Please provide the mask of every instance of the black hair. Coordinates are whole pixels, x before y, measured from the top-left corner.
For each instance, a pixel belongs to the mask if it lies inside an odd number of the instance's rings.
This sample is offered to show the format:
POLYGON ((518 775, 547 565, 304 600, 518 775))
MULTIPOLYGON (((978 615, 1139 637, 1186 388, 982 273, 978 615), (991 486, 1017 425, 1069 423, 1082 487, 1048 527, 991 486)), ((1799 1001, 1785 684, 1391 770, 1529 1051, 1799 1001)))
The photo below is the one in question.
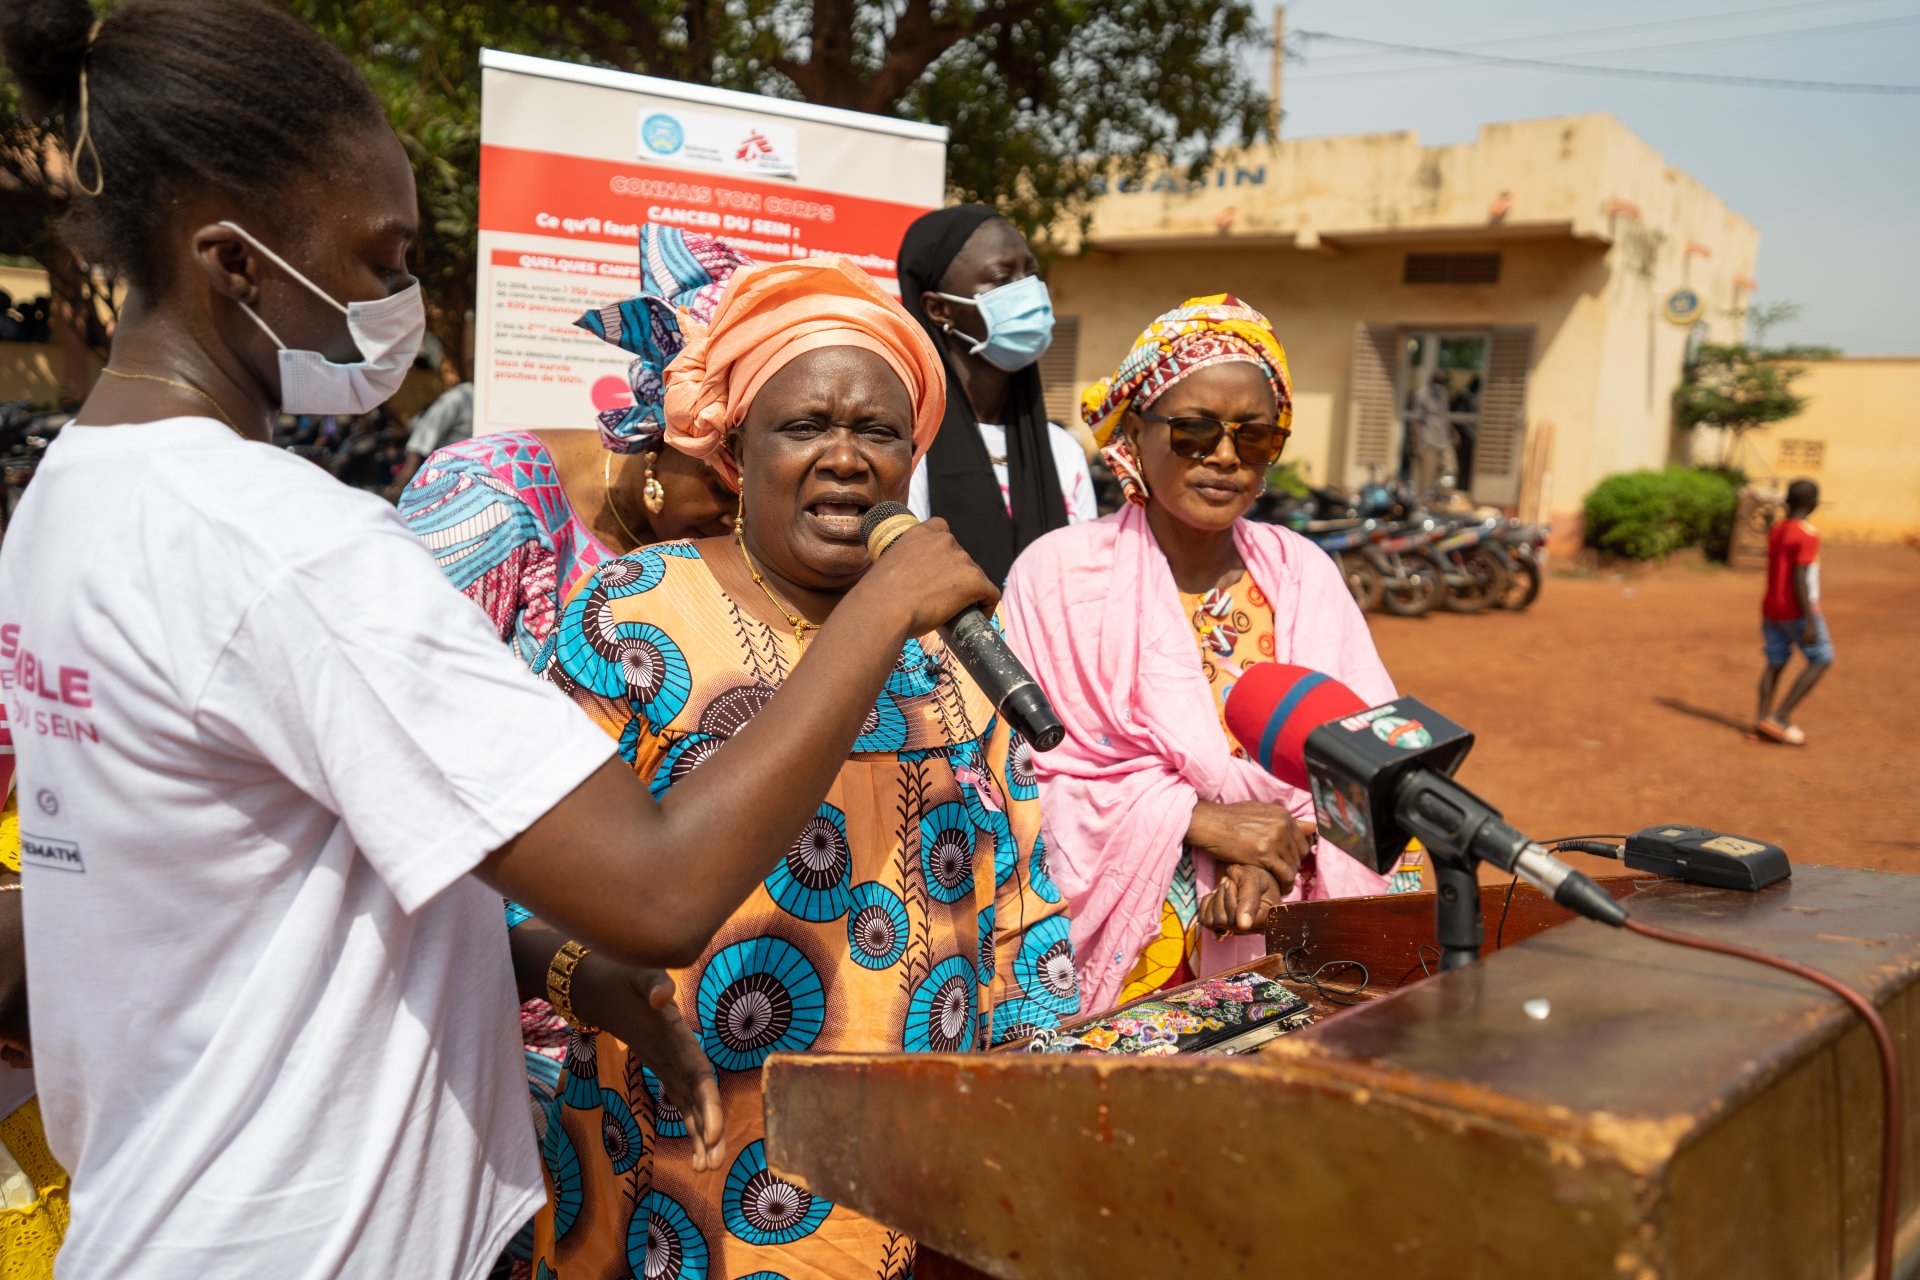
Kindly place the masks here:
MULTIPOLYGON (((28 109, 48 119, 70 144, 71 196, 63 237, 82 258, 120 273, 145 291, 164 287, 167 256, 156 241, 172 229, 168 215, 182 199, 212 193, 263 206, 295 177, 341 160, 346 131, 384 124, 384 113, 366 82, 346 57, 288 11, 254 0, 127 0, 98 22, 90 0, 6 0, 0 7, 0 51, 25 93, 28 109), (89 109, 83 122, 79 102, 84 69, 89 109), (91 143, 73 156, 84 125, 91 143)), ((291 223, 294 212, 255 214, 256 221, 291 223)))
POLYGON ((1817 505, 1819 498, 1819 487, 1813 480, 1804 478, 1793 481, 1789 486, 1787 492, 1787 504, 1790 509, 1809 509, 1817 505))

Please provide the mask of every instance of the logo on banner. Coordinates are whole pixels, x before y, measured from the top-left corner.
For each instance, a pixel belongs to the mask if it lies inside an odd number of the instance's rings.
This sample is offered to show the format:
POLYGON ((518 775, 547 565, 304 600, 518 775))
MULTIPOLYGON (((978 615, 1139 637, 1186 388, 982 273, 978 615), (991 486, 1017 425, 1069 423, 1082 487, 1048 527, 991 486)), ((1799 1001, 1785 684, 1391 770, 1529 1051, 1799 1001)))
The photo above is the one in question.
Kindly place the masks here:
POLYGON ((641 159, 649 156, 672 157, 675 163, 745 175, 798 178, 798 132, 791 124, 765 119, 754 120, 699 111, 678 110, 670 112, 653 110, 642 116, 640 125, 641 159))
POLYGON ((645 148, 655 154, 666 156, 673 155, 681 150, 685 141, 685 132, 678 120, 666 113, 656 113, 644 119, 641 128, 641 139, 645 148))

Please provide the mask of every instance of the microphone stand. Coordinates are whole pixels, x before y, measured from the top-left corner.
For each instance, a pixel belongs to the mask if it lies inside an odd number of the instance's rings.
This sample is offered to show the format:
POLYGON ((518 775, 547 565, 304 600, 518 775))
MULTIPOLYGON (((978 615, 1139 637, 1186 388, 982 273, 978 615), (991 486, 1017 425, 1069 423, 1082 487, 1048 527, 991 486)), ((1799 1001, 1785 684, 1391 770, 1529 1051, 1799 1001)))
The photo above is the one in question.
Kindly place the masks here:
POLYGON ((1442 972, 1464 967, 1478 960, 1484 940, 1484 924, 1481 910, 1479 884, 1473 859, 1450 850, 1429 849, 1436 873, 1436 934, 1441 956, 1438 966, 1442 972))

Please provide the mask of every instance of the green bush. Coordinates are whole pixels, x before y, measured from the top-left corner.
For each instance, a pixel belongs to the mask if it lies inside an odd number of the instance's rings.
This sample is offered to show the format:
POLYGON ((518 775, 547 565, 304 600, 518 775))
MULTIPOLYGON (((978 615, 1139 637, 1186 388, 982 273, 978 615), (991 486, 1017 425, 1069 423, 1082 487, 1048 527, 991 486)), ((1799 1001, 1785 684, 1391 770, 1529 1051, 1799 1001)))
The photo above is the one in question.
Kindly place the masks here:
POLYGON ((1311 489, 1297 461, 1287 460, 1271 464, 1267 473, 1268 486, 1273 492, 1295 498, 1304 498, 1310 495, 1311 489))
POLYGON ((1724 470, 1673 466, 1661 471, 1640 471, 1608 477, 1588 495, 1584 507, 1586 544, 1634 559, 1654 559, 1686 546, 1700 546, 1715 558, 1725 558, 1730 540, 1739 486, 1738 475, 1724 470))

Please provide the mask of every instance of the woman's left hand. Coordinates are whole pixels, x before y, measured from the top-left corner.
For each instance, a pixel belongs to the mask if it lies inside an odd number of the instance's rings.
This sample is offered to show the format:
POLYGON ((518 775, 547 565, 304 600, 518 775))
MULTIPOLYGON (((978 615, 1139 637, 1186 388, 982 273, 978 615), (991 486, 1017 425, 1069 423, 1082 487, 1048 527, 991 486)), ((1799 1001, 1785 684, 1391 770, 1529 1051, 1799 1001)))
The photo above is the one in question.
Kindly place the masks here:
POLYGON ((699 1173, 722 1169, 726 1153, 724 1116, 713 1066, 674 1002, 675 984, 662 970, 623 965, 597 952, 588 954, 575 973, 574 1009, 579 1017, 626 1042, 631 1052, 659 1078, 665 1099, 682 1112, 693 1148, 693 1169, 699 1173))
POLYGON ((1222 865, 1216 887, 1199 902, 1198 923, 1219 933, 1252 933, 1264 930, 1269 913, 1282 902, 1284 892, 1273 876, 1262 868, 1248 864, 1222 865))

